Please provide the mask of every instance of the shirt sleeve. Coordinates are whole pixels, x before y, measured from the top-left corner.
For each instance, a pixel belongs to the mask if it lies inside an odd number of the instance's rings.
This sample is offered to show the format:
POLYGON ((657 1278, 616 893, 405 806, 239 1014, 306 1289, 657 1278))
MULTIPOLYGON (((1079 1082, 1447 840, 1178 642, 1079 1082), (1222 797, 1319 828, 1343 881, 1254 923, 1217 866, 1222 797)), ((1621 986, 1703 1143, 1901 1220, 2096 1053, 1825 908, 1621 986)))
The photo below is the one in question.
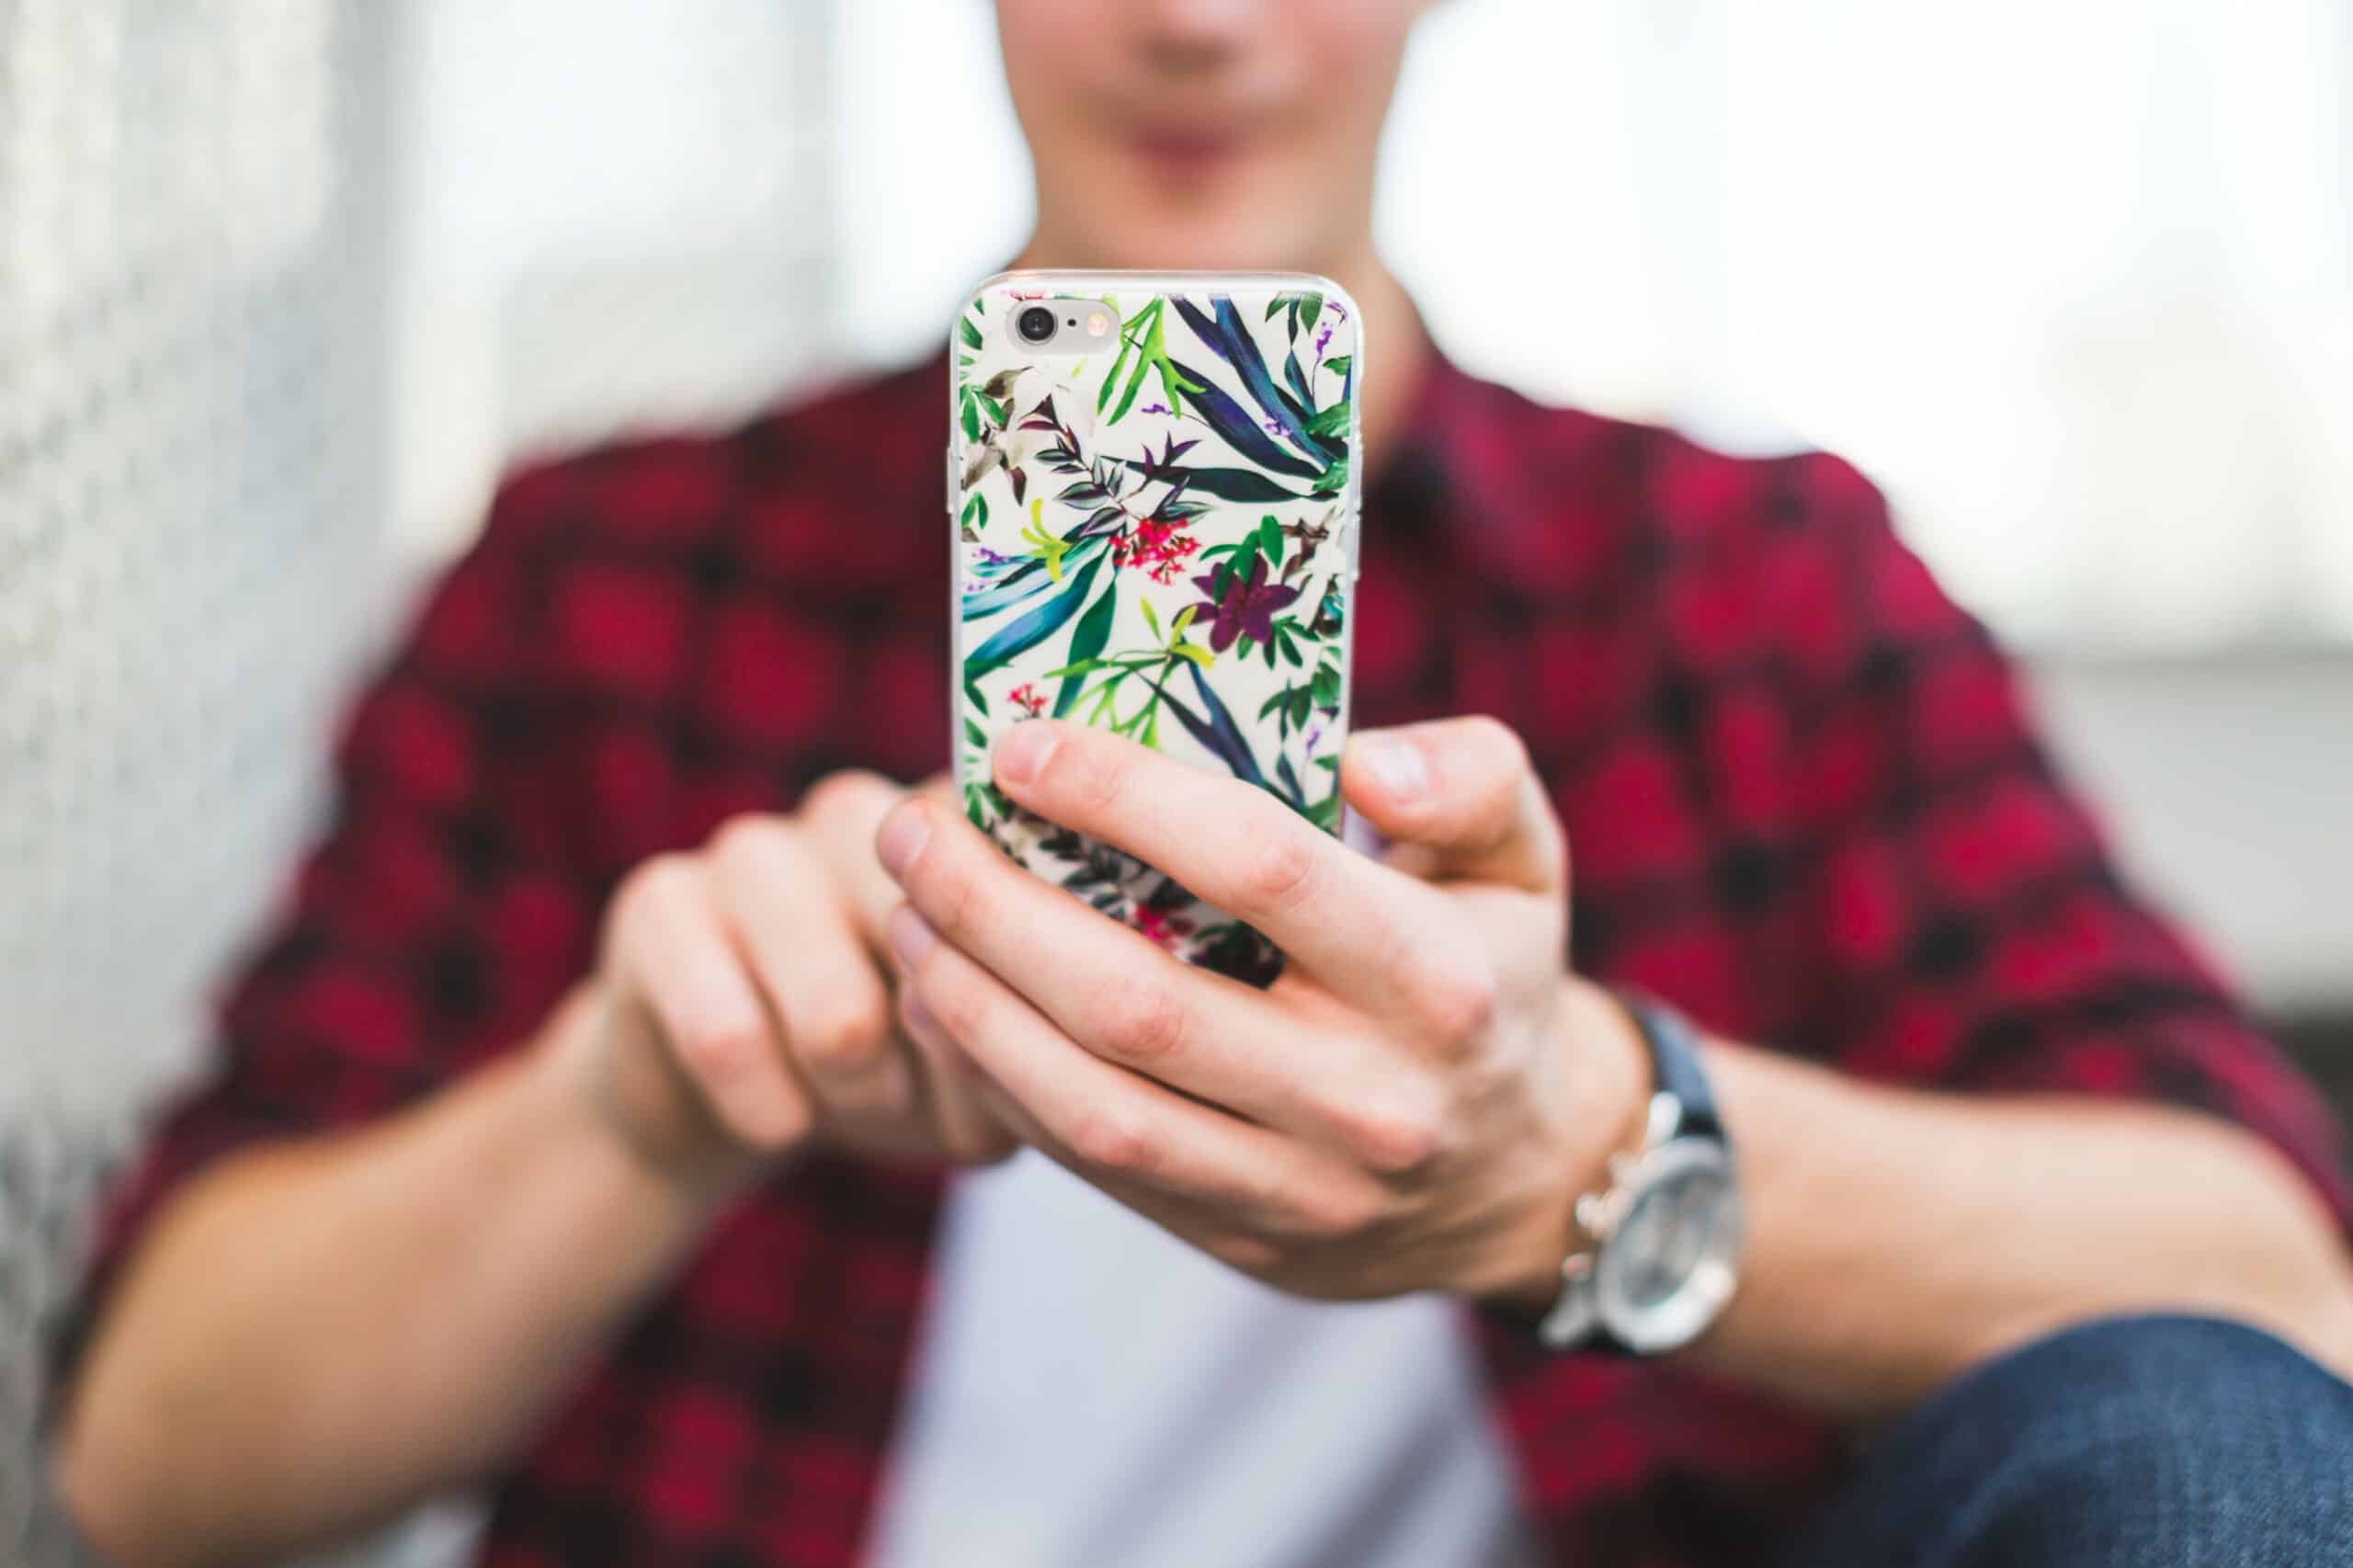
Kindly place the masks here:
POLYGON ((166 1106, 134 1159, 100 1204, 80 1294, 51 1342, 47 1412, 51 1417, 122 1265, 157 1211, 198 1172, 241 1145, 358 1126, 416 1099, 531 1032, 585 965, 594 942, 592 896, 566 867, 552 834, 545 705, 535 699, 534 646, 549 526, 564 506, 565 478, 554 470, 518 473, 500 488, 479 541, 427 591, 403 642, 350 706, 335 736, 330 819, 301 862, 277 912, 221 995, 214 1048, 202 1075, 166 1106))
POLYGON ((1977 620, 1957 607, 1893 531, 1882 496, 1847 464, 1818 453, 1788 460, 1807 543, 1766 589, 1784 596, 1808 806, 1818 838, 1810 930, 1817 935, 1807 1012, 1817 1028, 1807 1047, 1859 1076, 1984 1093, 2056 1092, 2156 1100, 2222 1117, 2268 1140, 2313 1185, 2343 1224, 2353 1224, 2339 1130, 2319 1092, 2253 1024, 2211 962, 2123 876, 2095 817, 2061 775, 2036 729, 2015 668, 1977 620))

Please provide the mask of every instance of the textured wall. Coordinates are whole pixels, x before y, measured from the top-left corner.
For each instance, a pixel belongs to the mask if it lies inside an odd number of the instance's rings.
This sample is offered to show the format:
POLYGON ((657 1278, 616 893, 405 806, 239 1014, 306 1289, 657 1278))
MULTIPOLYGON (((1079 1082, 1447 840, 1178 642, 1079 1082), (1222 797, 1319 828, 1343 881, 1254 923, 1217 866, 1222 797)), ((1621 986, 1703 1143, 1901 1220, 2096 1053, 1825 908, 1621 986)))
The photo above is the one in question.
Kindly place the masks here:
MULTIPOLYGON (((493 477, 523 449, 583 444, 626 426, 724 420, 809 372, 831 313, 829 3, 736 0, 0 0, 0 1565, 63 1561, 56 1519, 40 1517, 31 1434, 39 1328, 69 1287, 81 1214, 108 1157, 207 1046, 208 997, 316 823, 327 730, 421 577, 470 535, 493 477)), ((445 1561, 463 1511, 431 1516, 394 1546, 390 1562, 445 1561)))
POLYGON ((206 984, 258 912, 307 818, 319 763, 314 735, 370 623, 381 532, 376 274, 379 51, 360 0, 0 0, 0 1562, 53 1561, 60 1542, 33 1524, 37 1475, 28 1450, 37 1325, 63 1291, 80 1207, 136 1108, 193 1057, 206 984))
POLYGON ((380 532, 378 372, 369 145, 376 62, 358 6, 324 0, 243 0, 145 5, 131 0, 0 0, 0 973, 10 1060, 2 1092, 11 1098, 111 1096, 121 1078, 169 1072, 194 1040, 199 991, 261 898, 302 814, 319 717, 367 624, 380 532))

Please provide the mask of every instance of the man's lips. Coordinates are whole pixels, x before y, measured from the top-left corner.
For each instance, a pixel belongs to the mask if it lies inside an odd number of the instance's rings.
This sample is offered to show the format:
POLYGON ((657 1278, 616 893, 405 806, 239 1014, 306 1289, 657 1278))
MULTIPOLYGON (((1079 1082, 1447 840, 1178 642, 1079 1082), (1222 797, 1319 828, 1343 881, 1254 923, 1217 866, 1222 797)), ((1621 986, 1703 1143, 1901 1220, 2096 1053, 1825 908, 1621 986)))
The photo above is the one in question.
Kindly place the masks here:
POLYGON ((1142 159, 1167 176, 1195 179, 1212 173, 1238 158, 1246 142, 1240 133, 1229 131, 1167 129, 1143 129, 1130 134, 1130 145, 1142 159))

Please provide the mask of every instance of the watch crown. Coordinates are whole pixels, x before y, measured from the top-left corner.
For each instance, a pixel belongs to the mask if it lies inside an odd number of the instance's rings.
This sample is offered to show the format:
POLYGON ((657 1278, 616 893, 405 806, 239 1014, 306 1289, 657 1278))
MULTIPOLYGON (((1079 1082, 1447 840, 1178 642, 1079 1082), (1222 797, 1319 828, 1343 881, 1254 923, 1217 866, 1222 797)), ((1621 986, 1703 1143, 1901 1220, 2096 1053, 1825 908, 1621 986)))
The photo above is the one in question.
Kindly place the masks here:
POLYGON ((1644 1147, 1654 1147, 1674 1137, 1684 1115, 1682 1103, 1674 1094, 1663 1090, 1654 1094, 1647 1108, 1645 1122, 1644 1147))
POLYGON ((1574 1210, 1576 1222, 1588 1235, 1598 1236, 1608 1229, 1608 1206, 1600 1194, 1588 1193, 1577 1199, 1574 1210))

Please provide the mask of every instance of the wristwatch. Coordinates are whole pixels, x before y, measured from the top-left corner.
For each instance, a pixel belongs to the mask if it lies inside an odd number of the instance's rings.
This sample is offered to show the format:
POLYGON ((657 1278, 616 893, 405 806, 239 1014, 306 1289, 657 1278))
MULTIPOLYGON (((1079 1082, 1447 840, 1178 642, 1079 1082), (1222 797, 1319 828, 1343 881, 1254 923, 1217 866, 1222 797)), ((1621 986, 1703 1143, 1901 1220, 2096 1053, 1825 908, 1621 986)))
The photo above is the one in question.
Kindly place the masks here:
POLYGON ((1613 990, 1643 1038, 1654 1067, 1654 1085, 1640 1147, 1609 1156, 1607 1187, 1580 1196, 1574 1208, 1578 1242, 1562 1265, 1560 1293, 1536 1326, 1537 1338, 1549 1348, 1640 1357, 1663 1355, 1689 1344, 1712 1324, 1734 1294, 1744 1228, 1731 1148, 1700 1063, 1697 1033, 1682 1014, 1651 997, 1613 990))

